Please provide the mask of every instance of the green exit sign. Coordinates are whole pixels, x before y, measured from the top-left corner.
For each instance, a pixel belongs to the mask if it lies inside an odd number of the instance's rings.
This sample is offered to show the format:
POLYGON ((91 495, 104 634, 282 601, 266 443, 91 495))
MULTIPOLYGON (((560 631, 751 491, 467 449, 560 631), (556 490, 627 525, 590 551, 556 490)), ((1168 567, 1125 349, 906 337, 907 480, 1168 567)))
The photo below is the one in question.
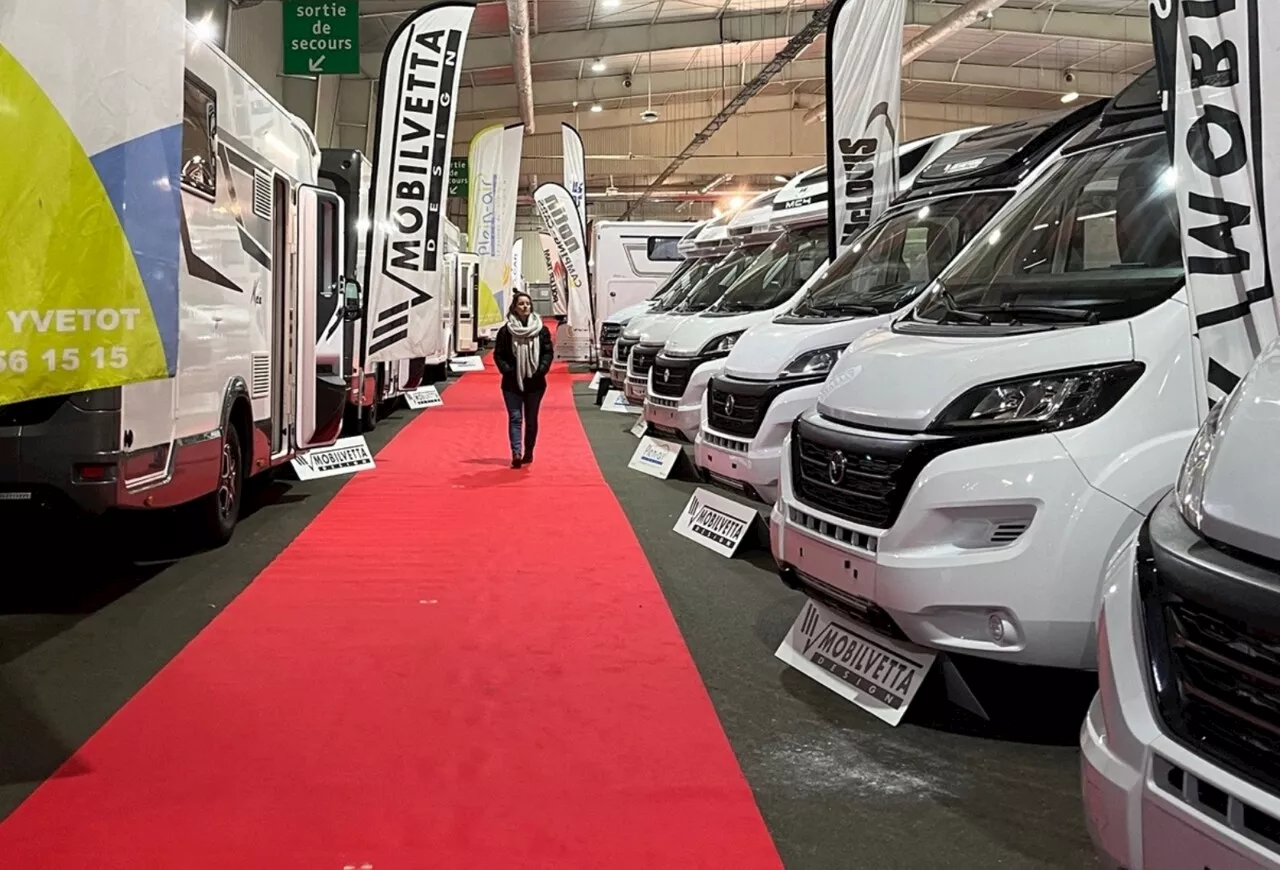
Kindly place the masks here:
POLYGON ((360 73, 359 10, 358 0, 329 0, 323 3, 311 0, 283 0, 283 70, 285 75, 355 75, 360 73))

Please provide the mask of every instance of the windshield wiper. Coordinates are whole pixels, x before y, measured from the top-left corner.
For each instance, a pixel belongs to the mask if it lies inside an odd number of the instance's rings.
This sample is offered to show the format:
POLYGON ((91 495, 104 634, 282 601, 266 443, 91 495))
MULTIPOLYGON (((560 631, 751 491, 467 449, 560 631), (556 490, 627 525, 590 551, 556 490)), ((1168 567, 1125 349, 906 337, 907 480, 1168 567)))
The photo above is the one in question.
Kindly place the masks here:
POLYGON ((1058 306, 1023 305, 1014 303, 1002 303, 998 305, 975 306, 969 310, 977 312, 988 312, 1008 315, 1010 324, 1019 324, 1024 317, 1070 322, 1077 322, 1092 325, 1099 323, 1099 314, 1095 310, 1058 306))
POLYGON ((862 316, 878 316, 881 312, 873 306, 850 303, 831 303, 823 305, 816 305, 810 304, 806 305, 807 309, 821 313, 850 314, 862 316))
POLYGON ((937 322, 939 324, 954 322, 974 323, 982 325, 990 325, 990 318, 979 311, 971 311, 959 307, 950 291, 945 288, 941 288, 938 295, 944 306, 944 312, 937 322))

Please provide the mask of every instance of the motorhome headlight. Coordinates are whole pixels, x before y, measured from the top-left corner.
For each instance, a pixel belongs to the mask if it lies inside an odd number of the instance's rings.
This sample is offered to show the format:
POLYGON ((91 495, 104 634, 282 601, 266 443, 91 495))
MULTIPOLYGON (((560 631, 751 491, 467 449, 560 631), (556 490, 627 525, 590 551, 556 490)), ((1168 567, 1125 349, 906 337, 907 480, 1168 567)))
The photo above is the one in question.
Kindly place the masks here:
POLYGON ((734 346, 743 333, 743 331, 738 332, 718 337, 709 342, 702 350, 699 355, 702 356, 715 356, 728 354, 734 346))
POLYGON ((1205 482, 1218 445, 1225 430, 1225 423, 1237 392, 1216 404, 1210 410, 1192 442, 1179 473, 1175 488, 1176 503, 1183 518, 1195 530, 1200 531, 1203 519, 1203 503, 1205 482))
POLYGON ((1057 372, 986 384, 964 393, 941 413, 931 426, 931 430, 956 433, 1006 429, 1019 434, 1067 429, 1093 422, 1109 411, 1140 377, 1145 367, 1141 362, 1131 362, 1057 372))
POLYGON ((784 368, 781 374, 784 378, 812 377, 829 373, 845 349, 844 345, 810 351, 800 355, 784 368))

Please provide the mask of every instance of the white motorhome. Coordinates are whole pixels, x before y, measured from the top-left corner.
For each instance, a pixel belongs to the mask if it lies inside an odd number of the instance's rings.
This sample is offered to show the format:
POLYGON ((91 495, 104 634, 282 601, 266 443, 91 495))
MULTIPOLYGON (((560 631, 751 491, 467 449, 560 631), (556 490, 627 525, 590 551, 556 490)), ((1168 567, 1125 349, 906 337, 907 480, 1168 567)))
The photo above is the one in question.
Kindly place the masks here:
POLYGON ((768 213, 747 215, 730 223, 730 234, 748 227, 746 240, 774 239, 708 307, 674 325, 648 371, 643 415, 650 428, 664 436, 692 443, 699 427, 703 394, 710 376, 719 368, 744 330, 795 303, 805 285, 827 260, 828 188, 826 166, 799 175, 777 192, 768 213))
POLYGON ((600 370, 610 372, 614 366, 615 346, 623 331, 633 318, 649 313, 668 297, 684 275, 693 267, 698 258, 689 256, 688 252, 697 236, 709 222, 703 221, 686 227, 686 232, 677 243, 677 251, 681 262, 663 280, 649 298, 616 310, 602 321, 599 331, 600 359, 600 370))
POLYGON ((695 443, 696 464, 703 479, 770 505, 776 500, 784 439, 796 417, 815 403, 821 386, 845 347, 860 335, 887 324, 915 301, 937 275, 1017 193, 1032 183, 1068 138, 1099 116, 1102 101, 1087 106, 973 132, 929 163, 915 163, 915 184, 869 230, 811 282, 802 300, 748 328, 708 384, 695 443))
POLYGON ((631 351, 639 342, 641 333, 650 323, 674 310, 709 273, 712 267, 719 264, 731 251, 733 247, 727 232, 730 216, 726 215, 699 224, 682 239, 679 245, 680 252, 685 256, 688 269, 682 272, 670 289, 649 311, 631 316, 615 341, 614 352, 610 370, 610 379, 615 388, 625 391, 631 351))
POLYGON ((636 319, 629 324, 618 344, 627 348, 628 352, 624 392, 629 402, 642 407, 647 394, 649 371, 671 332, 683 321, 707 309, 718 300, 780 233, 768 223, 773 201, 781 188, 756 195, 738 212, 712 222, 701 231, 691 246, 707 257, 716 257, 716 262, 678 304, 636 319))
POLYGON ((113 508, 162 508, 194 502, 192 522, 211 544, 228 540, 238 519, 246 480, 311 448, 334 443, 340 432, 348 387, 340 329, 326 336, 327 314, 356 291, 344 282, 343 201, 317 185, 321 155, 311 132, 217 49, 201 40, 187 28, 182 165, 182 251, 179 278, 180 327, 177 372, 172 378, 0 406, 0 486, 6 500, 68 504, 94 515, 113 508))
POLYGON ((459 252, 447 259, 447 267, 450 271, 449 277, 453 290, 453 331, 452 355, 474 354, 479 351, 479 337, 476 321, 478 310, 479 278, 479 255, 467 252, 459 252))
POLYGON ((1167 494, 1111 564, 1098 623, 1099 689, 1081 731, 1083 797, 1089 829, 1107 867, 1152 870, 1181 867, 1280 869, 1280 690, 1280 514, 1275 509, 1280 480, 1275 463, 1267 461, 1280 429, 1280 341, 1268 348, 1229 397, 1214 406, 1188 451, 1173 492, 1167 494))
POLYGON ((861 619, 875 631, 950 655, 955 665, 970 655, 1023 664, 1090 670, 1096 665, 1095 620, 1107 564, 1171 485, 1200 419, 1174 182, 1154 75, 1145 75, 1115 98, 1096 122, 1077 135, 1052 167, 948 267, 916 307, 891 326, 857 339, 835 365, 813 408, 797 418, 785 442, 779 496, 771 517, 773 548, 784 581, 861 619))
POLYGON ((692 226, 690 222, 656 221, 593 221, 590 263, 591 283, 595 296, 594 311, 597 327, 616 312, 650 298, 666 279, 685 259, 679 250, 679 243, 692 226))

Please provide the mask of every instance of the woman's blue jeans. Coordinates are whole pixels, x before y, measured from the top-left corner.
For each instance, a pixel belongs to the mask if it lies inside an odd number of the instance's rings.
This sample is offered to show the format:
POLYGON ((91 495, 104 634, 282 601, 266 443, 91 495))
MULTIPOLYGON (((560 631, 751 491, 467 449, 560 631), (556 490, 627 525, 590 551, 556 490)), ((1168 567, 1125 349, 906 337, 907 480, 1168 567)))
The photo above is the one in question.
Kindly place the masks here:
POLYGON ((523 394, 504 390, 503 397, 508 415, 508 428, 512 455, 528 456, 534 449, 538 431, 538 417, 540 405, 545 391, 527 392, 523 394))

